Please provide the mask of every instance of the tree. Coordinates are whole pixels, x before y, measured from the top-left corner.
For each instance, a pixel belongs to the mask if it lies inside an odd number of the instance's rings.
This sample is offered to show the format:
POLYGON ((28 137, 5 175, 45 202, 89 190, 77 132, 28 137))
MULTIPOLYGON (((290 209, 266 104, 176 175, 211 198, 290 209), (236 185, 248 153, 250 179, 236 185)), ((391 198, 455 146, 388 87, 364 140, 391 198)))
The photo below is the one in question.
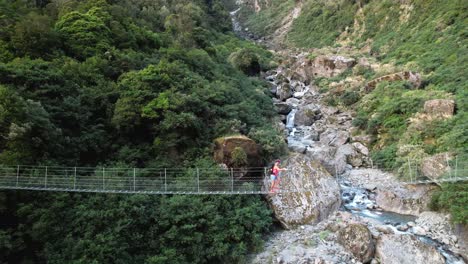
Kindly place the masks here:
POLYGON ((62 16, 56 24, 55 27, 60 34, 69 53, 79 59, 83 59, 98 54, 102 54, 111 48, 111 43, 110 36, 111 32, 104 22, 108 19, 108 13, 99 8, 93 8, 84 14, 76 11, 73 11, 62 16))
POLYGON ((52 29, 52 25, 53 21, 50 17, 31 12, 16 23, 12 37, 12 44, 16 49, 18 56, 23 56, 27 55, 36 58, 49 55, 49 57, 59 44, 58 34, 52 29))

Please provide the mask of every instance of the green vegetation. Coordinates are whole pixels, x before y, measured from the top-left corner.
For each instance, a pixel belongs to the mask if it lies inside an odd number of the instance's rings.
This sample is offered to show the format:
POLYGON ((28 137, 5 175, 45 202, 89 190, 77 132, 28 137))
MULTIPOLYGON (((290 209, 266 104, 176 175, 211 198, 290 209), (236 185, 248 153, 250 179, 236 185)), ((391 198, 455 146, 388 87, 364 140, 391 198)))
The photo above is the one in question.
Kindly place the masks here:
MULTIPOLYGON (((466 125, 468 118, 468 74, 466 66, 468 59, 467 31, 468 17, 466 12, 468 3, 462 0, 447 1, 429 0, 394 1, 386 0, 343 1, 301 0, 302 11, 299 17, 294 21, 286 39, 288 45, 295 47, 310 48, 345 47, 341 50, 349 55, 373 57, 374 63, 394 65, 396 71, 408 70, 420 73, 423 78, 422 86, 415 91, 408 82, 383 83, 367 95, 360 87, 347 88, 337 92, 328 86, 333 80, 320 79, 313 81, 320 86, 321 92, 329 92, 325 101, 331 104, 353 107, 358 112, 353 123, 363 131, 374 136, 370 154, 379 165, 402 172, 408 158, 416 162, 411 166, 419 166, 418 162, 425 157, 441 152, 450 151, 456 155, 465 157, 468 153, 468 132, 466 125), (454 99, 456 104, 455 114, 452 118, 433 120, 414 120, 416 113, 423 111, 424 101, 431 99, 454 99)), ((368 67, 358 66, 353 69, 353 75, 364 77, 365 81, 390 73, 385 69, 373 71, 368 67)), ((462 204, 467 202, 460 196, 451 196, 449 186, 442 190, 439 206, 448 208, 450 204, 462 204)), ((272 0, 272 6, 264 9, 256 16, 257 22, 270 13, 287 14, 293 10, 294 6, 288 6, 289 10, 278 12, 280 5, 272 0)), ((285 15, 268 17, 277 21, 270 21, 269 25, 279 25, 285 15)), ((466 218, 466 213, 458 208, 454 211, 461 212, 459 216, 466 218)), ((344 80, 344 76, 337 76, 340 80, 344 80)), ((277 27, 267 32, 273 32, 277 27)))
POLYGON ((302 9, 305 11, 293 22, 292 27, 288 35, 288 42, 289 42, 300 47, 314 47, 333 46, 337 37, 348 27, 352 26, 355 13, 357 9, 357 4, 353 1, 341 0, 331 1, 315 0, 305 1, 302 9))
POLYGON ((170 196, 159 197, 140 195, 71 194, 63 193, 52 195, 45 195, 41 193, 25 193, 5 192, 0 194, 2 201, 8 208, 1 208, 2 223, 7 224, 17 222, 22 223, 15 227, 5 226, 0 234, 2 256, 1 263, 41 262, 45 260, 52 263, 198 263, 216 262, 231 263, 241 262, 248 251, 255 247, 261 246, 261 235, 271 223, 270 213, 261 201, 244 196, 170 196), (30 202, 22 203, 26 197, 30 198, 30 202))
MULTIPOLYGON (((275 113, 265 84, 256 77, 248 77, 271 65, 272 55, 267 51, 237 38, 230 32, 231 21, 221 1, 163 1, 90 0, 80 1, 0 1, 0 164, 19 164, 75 166, 154 167, 204 167, 216 169, 210 149, 214 138, 235 133, 251 135, 263 147, 265 160, 282 148, 273 142, 278 135, 268 121, 275 113)), ((271 214, 260 197, 225 197, 65 194, 18 192, 0 192, 0 216, 2 223, 0 230, 0 263, 189 263, 241 262, 247 252, 261 245, 261 236, 271 225, 271 214)), ((240 149, 234 155, 238 164, 245 163, 245 154, 240 149)), ((186 180, 182 175, 176 182, 181 185, 186 180)), ((210 177, 218 179, 220 175, 213 173, 210 177)))
POLYGON ((450 212, 452 216, 451 220, 455 223, 465 224, 464 225, 468 224, 468 207, 466 206, 468 202, 468 183, 464 182, 460 182, 456 183, 450 183, 442 185, 442 190, 434 194, 432 198, 431 205, 431 209, 436 210, 445 210, 450 212))
POLYGON ((240 12, 240 18, 243 22, 244 27, 247 27, 251 31, 259 35, 267 35, 273 33, 276 29, 280 27, 282 21, 289 13, 295 5, 295 0, 270 0, 268 6, 263 6, 261 12, 257 13, 256 14, 254 10, 246 8, 242 8, 240 12))

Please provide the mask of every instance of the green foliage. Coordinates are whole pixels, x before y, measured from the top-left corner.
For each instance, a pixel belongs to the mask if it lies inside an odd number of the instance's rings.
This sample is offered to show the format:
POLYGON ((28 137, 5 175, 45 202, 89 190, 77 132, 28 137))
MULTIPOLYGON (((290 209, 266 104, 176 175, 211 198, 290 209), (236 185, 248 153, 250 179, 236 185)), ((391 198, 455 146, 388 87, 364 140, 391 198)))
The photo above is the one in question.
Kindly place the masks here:
POLYGON ((62 37, 69 53, 77 58, 83 59, 88 57, 106 52, 110 47, 110 29, 106 26, 105 22, 108 17, 107 13, 98 8, 94 8, 83 14, 79 12, 74 11, 67 14, 60 18, 60 20, 56 23, 55 27, 57 31, 62 37))
POLYGON ((243 7, 240 11, 241 12, 240 17, 241 20, 245 26, 255 33, 261 35, 265 35, 273 33, 277 28, 281 26, 281 22, 288 14, 292 9, 294 7, 295 1, 291 0, 273 0, 266 6, 264 6, 262 11, 256 14, 255 11, 243 7))
MULTIPOLYGON (((0 164, 43 164, 73 166, 113 165, 123 167, 213 167, 208 177, 221 185, 226 183, 226 177, 212 161, 210 148, 213 138, 230 130, 247 134, 262 130, 275 113, 264 82, 244 74, 244 68, 233 66, 229 58, 232 53, 238 66, 245 62, 248 69, 266 69, 272 65, 272 54, 260 47, 237 38, 230 32, 230 19, 220 0, 142 1, 120 1, 86 0, 67 2, 0 1, 0 138, 0 164)), ((261 245, 261 237, 271 226, 270 212, 260 197, 140 196, 57 194, 18 192, 2 192, 0 196, 0 216, 3 225, 0 229, 0 262, 4 263, 227 263, 242 262, 248 252, 261 245)), ((269 139, 279 136, 279 131, 265 131, 266 139, 258 142, 266 149, 265 159, 279 149, 269 139)), ((189 187, 195 169, 187 169, 173 184, 189 187)), ((245 154, 238 150, 235 154, 239 165, 246 163, 245 154)), ((252 190, 252 185, 245 184, 241 189, 252 190)), ((97 178, 91 173, 89 179, 97 178)))
MULTIPOLYGON (((245 196, 168 196, 71 194, 36 194, 29 194, 36 199, 20 207, 15 213, 15 217, 24 224, 17 231, 28 234, 32 240, 43 245, 44 249, 37 260, 59 263, 68 262, 91 263, 127 263, 131 262, 146 263, 159 263, 166 261, 173 263, 191 263, 240 262, 248 251, 261 245, 261 233, 267 231, 271 224, 270 211, 258 198, 245 196)), ((27 243, 26 249, 16 248, 3 244, 7 248, 19 253, 34 245, 27 243)), ((22 202, 24 197, 9 194, 9 200, 17 198, 16 204, 22 202)), ((28 261, 29 255, 16 255, 17 260, 28 261)), ((0 233, 0 239, 6 239, 8 234, 0 233)))
POLYGON ((251 130, 248 136, 261 145, 265 162, 270 161, 286 153, 287 147, 286 143, 281 135, 276 129, 271 126, 266 126, 251 130))
POLYGON ((396 159, 397 147, 396 143, 391 145, 387 146, 380 150, 373 152, 371 156, 372 160, 379 166, 382 166, 387 169, 395 169, 396 167, 396 159))
POLYGON ((259 59, 258 57, 253 50, 249 49, 240 49, 230 55, 229 59, 232 65, 243 72, 248 75, 255 75, 259 73, 260 72, 260 68, 259 59))
POLYGON ((310 0, 305 2, 304 6, 302 8, 303 11, 299 17, 294 21, 291 29, 288 34, 288 41, 297 46, 302 47, 314 47, 331 46, 339 35, 348 27, 352 26, 354 19, 354 15, 358 6, 354 1, 347 1, 345 0, 333 1, 310 0))
POLYGON ((234 148, 231 154, 232 162, 233 163, 235 167, 240 167, 247 164, 248 163, 247 156, 247 155, 244 150, 240 147, 235 147, 237 148, 234 148))
POLYGON ((364 112, 360 111, 360 113, 359 111, 354 119, 353 118, 352 125, 361 129, 365 129, 367 126, 368 118, 368 114, 364 112))
POLYGON ((466 205, 468 201, 468 182, 458 182, 456 183, 451 183, 443 184, 442 189, 434 194, 432 198, 430 206, 432 210, 442 210, 449 211, 452 216, 451 220, 455 223, 464 224, 468 224, 468 209, 466 205))
POLYGON ((357 102, 359 101, 360 97, 358 92, 352 91, 345 91, 340 97, 340 99, 343 103, 344 105, 348 106, 352 105, 357 102))

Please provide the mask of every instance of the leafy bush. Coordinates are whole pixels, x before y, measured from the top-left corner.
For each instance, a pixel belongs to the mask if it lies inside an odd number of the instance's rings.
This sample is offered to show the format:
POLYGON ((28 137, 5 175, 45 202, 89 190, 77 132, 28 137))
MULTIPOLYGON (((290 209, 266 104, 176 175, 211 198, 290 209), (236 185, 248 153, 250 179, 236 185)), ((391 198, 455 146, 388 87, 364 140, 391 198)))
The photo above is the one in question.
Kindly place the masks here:
POLYGON ((354 19, 354 15, 358 5, 352 1, 341 0, 332 2, 328 1, 311 0, 306 2, 302 8, 302 10, 306 10, 306 12, 302 12, 300 16, 294 21, 291 29, 288 35, 288 41, 292 42, 294 45, 302 47, 320 47, 333 45, 336 39, 346 27, 352 26, 354 19))
POLYGON ((349 106, 354 104, 359 101, 360 98, 359 93, 358 93, 354 91, 345 91, 340 97, 340 99, 343 103, 344 105, 349 106))
POLYGON ((255 75, 259 73, 260 71, 260 67, 259 58, 252 49, 240 49, 230 55, 229 60, 233 66, 248 75, 255 75))
POLYGON ((451 220, 455 223, 464 224, 468 224, 468 209, 466 205, 468 202, 468 182, 458 182, 456 183, 447 183, 442 185, 442 189, 433 195, 431 201, 430 206, 432 210, 440 210, 449 211, 452 216, 451 220))
MULTIPOLYGON (((193 188, 194 166, 213 168, 206 177, 223 185, 227 178, 213 162, 210 147, 215 136, 231 130, 264 134, 265 157, 270 157, 284 145, 272 139, 281 138, 276 130, 262 131, 275 112, 263 82, 245 75, 230 64, 229 55, 236 66, 248 73, 273 65, 271 53, 254 44, 242 40, 229 33, 230 19, 220 0, 206 1, 106 1, 83 0, 63 5, 54 2, 42 7, 47 1, 2 1, 0 21, 0 164, 47 164, 61 166, 87 166, 106 165, 144 167, 189 167, 172 184, 193 188)), ((261 236, 269 230, 272 220, 270 211, 259 196, 230 197, 113 195, 24 192, 1 192, 0 197, 0 216, 3 224, 0 228, 0 263, 50 262, 55 263, 225 263, 243 262, 246 254, 261 245, 261 236)), ((246 163, 245 153, 237 149, 235 154, 238 164, 246 163)), ((252 185, 245 185, 244 190, 252 189, 252 185)))
POLYGON ((231 155, 232 161, 235 167, 240 167, 247 164, 248 163, 247 156, 247 155, 244 150, 240 147, 235 147, 232 152, 231 155))
POLYGON ((374 161, 376 165, 383 166, 384 168, 391 169, 395 169, 396 167, 396 157, 397 147, 396 143, 391 145, 387 146, 382 149, 378 151, 373 152, 371 156, 372 160, 374 161))

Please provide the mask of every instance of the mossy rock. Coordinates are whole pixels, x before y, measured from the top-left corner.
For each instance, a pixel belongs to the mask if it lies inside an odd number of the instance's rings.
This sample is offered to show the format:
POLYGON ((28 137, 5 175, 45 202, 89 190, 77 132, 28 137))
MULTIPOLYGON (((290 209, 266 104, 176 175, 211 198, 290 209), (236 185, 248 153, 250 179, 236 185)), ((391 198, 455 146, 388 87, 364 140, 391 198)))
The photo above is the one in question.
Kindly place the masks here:
POLYGON ((260 148, 255 141, 243 135, 235 135, 231 136, 221 137, 214 140, 215 145, 213 153, 214 153, 214 158, 216 162, 225 164, 230 167, 237 165, 233 158, 233 153, 237 153, 241 148, 245 154, 247 158, 245 166, 254 167, 261 166, 260 148))

